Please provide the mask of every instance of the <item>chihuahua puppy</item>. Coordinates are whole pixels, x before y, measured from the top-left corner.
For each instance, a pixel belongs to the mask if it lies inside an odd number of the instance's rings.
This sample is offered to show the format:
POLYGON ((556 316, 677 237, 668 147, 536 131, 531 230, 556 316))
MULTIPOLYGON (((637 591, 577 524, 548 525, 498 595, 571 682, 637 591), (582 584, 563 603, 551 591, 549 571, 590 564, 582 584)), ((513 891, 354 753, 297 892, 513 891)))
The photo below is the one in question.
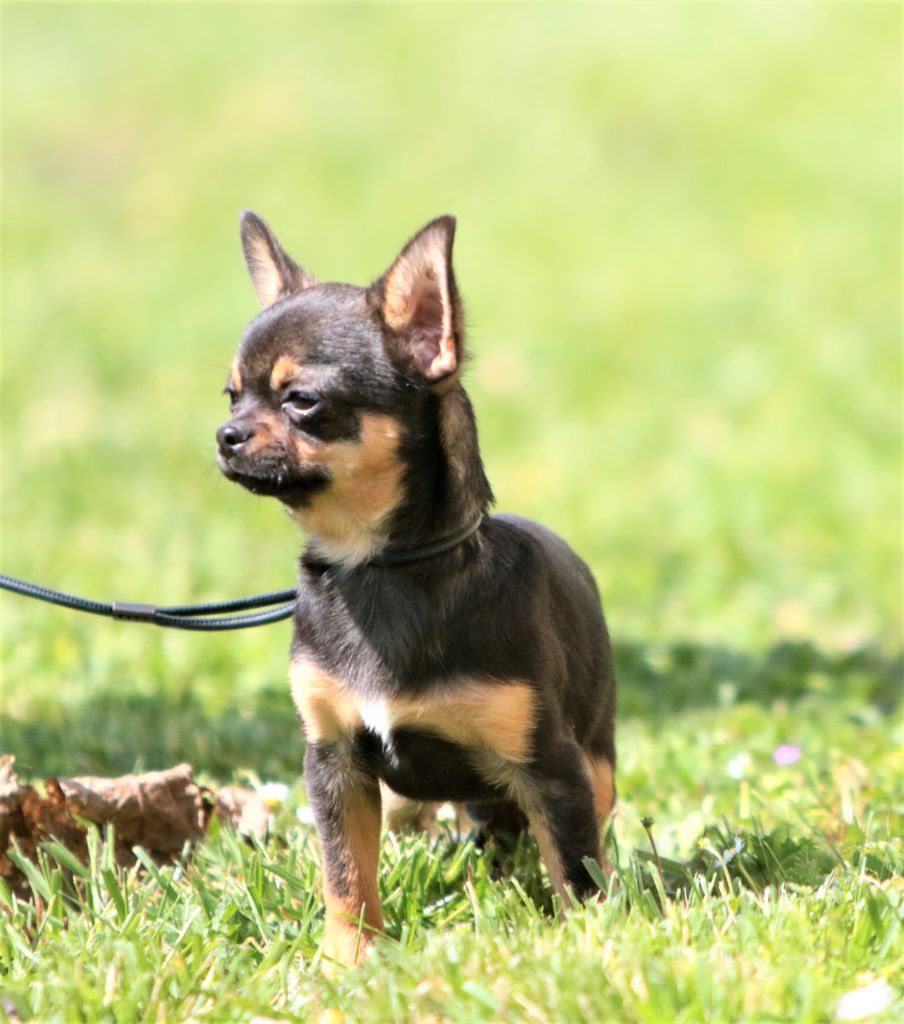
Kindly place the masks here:
POLYGON ((358 962, 383 926, 377 878, 381 838, 381 783, 413 801, 462 801, 488 827, 527 821, 561 898, 589 896, 597 888, 583 860, 601 861, 600 830, 613 805, 615 684, 609 639, 596 586, 588 568, 560 538, 541 525, 513 516, 487 514, 493 498, 481 459, 474 414, 460 377, 465 356, 462 311, 452 264, 455 219, 447 215, 430 222, 407 243, 387 271, 369 287, 319 282, 289 257, 263 219, 247 211, 240 220, 243 252, 262 310, 245 332, 227 384, 231 419, 217 431, 218 461, 223 473, 255 494, 275 496, 310 538, 301 556, 290 673, 292 694, 306 735, 305 778, 323 855, 326 914, 324 955, 346 965, 358 962))

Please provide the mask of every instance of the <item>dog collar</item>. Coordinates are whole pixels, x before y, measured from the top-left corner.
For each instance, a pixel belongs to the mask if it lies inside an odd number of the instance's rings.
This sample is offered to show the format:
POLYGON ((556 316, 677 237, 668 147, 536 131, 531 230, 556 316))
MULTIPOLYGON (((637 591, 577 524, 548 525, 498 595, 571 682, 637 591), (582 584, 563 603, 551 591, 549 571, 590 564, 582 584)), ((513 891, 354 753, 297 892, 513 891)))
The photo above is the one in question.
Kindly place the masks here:
POLYGON ((428 559, 447 552, 458 546, 473 535, 483 523, 484 517, 482 513, 477 519, 465 527, 430 544, 417 548, 404 549, 398 548, 387 548, 364 563, 371 566, 386 566, 403 565, 428 559))
MULTIPOLYGON (((475 534, 482 524, 485 518, 483 513, 466 526, 429 544, 413 548, 404 548, 388 547, 370 558, 356 564, 354 568, 389 567, 407 565, 426 560, 451 551, 475 534)), ((315 555, 305 554, 303 560, 305 565, 312 569, 317 568, 323 569, 342 564, 315 555)))

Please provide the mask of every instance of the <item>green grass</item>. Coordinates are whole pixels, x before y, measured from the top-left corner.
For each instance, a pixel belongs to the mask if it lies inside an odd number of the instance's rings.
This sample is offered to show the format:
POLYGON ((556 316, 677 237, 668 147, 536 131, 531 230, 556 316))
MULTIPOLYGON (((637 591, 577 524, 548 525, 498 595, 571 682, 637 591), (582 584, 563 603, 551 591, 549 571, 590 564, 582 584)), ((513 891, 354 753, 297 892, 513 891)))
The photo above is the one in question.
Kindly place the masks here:
POLYGON ((285 684, 288 626, 211 637, 114 624, 3 596, 0 743, 25 777, 166 767, 188 759, 205 782, 276 780, 293 786, 263 847, 218 832, 181 868, 117 869, 100 838, 85 869, 49 848, 31 877, 34 902, 0 901, 0 1012, 43 1021, 250 1020, 255 1014, 301 1021, 823 1021, 849 992, 884 982, 892 1000, 870 1020, 898 1021, 904 1014, 904 721, 901 710, 901 16, 895 4, 511 6, 2 6, 2 571, 89 596, 165 603, 225 597, 290 585, 300 538, 279 509, 224 482, 213 465, 213 432, 227 414, 221 391, 236 342, 256 307, 237 246, 237 211, 249 205, 271 220, 289 250, 321 277, 366 282, 381 272, 413 229, 446 209, 458 215, 457 270, 472 328, 469 379, 498 505, 553 525, 590 561, 604 594, 620 673, 618 811, 610 841, 619 881, 609 900, 558 920, 531 842, 501 861, 451 837, 387 839, 380 876, 390 937, 367 966, 328 982, 316 969, 322 922, 318 852, 302 809, 301 740, 285 684), (777 765, 772 754, 784 743, 801 749, 796 764, 777 765), (664 866, 653 867, 646 816, 664 866))

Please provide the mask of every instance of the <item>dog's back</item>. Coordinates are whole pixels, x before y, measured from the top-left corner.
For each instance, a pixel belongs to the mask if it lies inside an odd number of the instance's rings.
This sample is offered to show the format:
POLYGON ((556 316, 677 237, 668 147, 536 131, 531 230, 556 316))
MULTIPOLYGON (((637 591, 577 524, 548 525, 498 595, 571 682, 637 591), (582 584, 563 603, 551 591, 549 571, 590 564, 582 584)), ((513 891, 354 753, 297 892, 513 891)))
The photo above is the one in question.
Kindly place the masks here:
POLYGON ((539 607, 531 619, 545 633, 543 646, 548 649, 561 649, 561 673, 550 688, 549 699, 560 702, 564 719, 570 722, 575 738, 582 747, 608 759, 615 766, 614 725, 616 690, 610 641, 597 584, 588 566, 563 539, 543 525, 516 515, 498 513, 492 519, 528 537, 534 544, 539 589, 548 601, 545 616, 539 607))

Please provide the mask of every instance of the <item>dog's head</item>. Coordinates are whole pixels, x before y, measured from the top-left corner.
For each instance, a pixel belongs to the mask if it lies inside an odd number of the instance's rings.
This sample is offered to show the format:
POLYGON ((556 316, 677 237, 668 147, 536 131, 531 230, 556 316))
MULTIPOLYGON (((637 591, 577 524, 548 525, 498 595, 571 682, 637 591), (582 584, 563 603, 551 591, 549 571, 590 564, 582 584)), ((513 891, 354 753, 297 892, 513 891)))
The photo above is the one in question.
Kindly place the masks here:
POLYGON ((461 312, 451 260, 455 220, 448 215, 430 222, 408 242, 386 273, 367 289, 339 283, 319 283, 290 258, 264 221, 248 211, 241 218, 241 235, 246 263, 263 310, 245 331, 226 389, 230 403, 230 419, 217 431, 218 461, 223 474, 255 493, 277 497, 325 549, 345 561, 357 561, 371 554, 380 532, 402 502, 411 467, 405 453, 424 421, 420 409, 455 388, 463 359, 461 312))

